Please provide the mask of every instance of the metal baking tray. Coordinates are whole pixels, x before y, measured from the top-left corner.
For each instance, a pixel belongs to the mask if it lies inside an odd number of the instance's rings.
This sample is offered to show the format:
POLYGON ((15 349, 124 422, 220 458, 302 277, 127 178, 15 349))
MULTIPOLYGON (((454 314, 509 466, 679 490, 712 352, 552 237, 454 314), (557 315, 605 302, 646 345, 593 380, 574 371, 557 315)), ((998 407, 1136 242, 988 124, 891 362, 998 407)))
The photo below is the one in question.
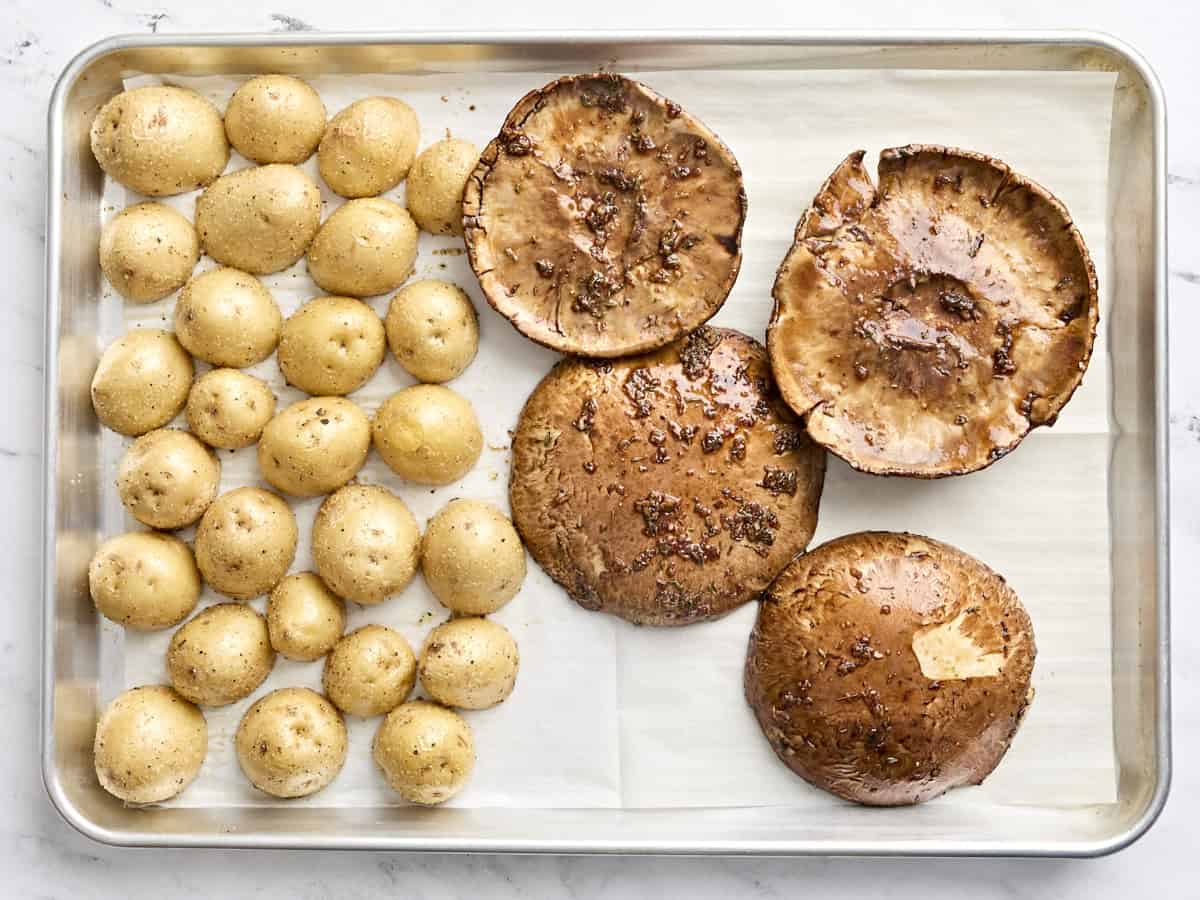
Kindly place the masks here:
POLYGON ((116 845, 317 848, 445 851, 771 855, 835 854, 1095 856, 1119 850, 1146 832, 1164 805, 1169 782, 1167 402, 1165 148, 1165 107, 1158 81, 1141 56, 1110 37, 1080 32, 976 33, 722 32, 653 34, 588 32, 565 34, 281 34, 117 37, 86 49, 68 65, 57 83, 49 108, 44 509, 42 757, 45 786, 54 805, 71 825, 97 841, 116 845), (293 806, 128 809, 103 792, 93 774, 91 746, 101 681, 100 627, 86 587, 86 565, 101 533, 100 429, 91 408, 88 387, 98 348, 100 278, 97 261, 101 174, 90 155, 88 131, 94 112, 132 76, 284 72, 298 74, 457 72, 582 71, 608 60, 633 71, 687 69, 1108 71, 1116 74, 1111 130, 1107 252, 1114 307, 1109 317, 1107 346, 1112 368, 1108 481, 1111 578, 1113 741, 1118 770, 1116 802, 1076 808, 1029 807, 997 824, 949 803, 887 812, 839 805, 818 816, 783 807, 717 809, 507 809, 321 808, 293 806))

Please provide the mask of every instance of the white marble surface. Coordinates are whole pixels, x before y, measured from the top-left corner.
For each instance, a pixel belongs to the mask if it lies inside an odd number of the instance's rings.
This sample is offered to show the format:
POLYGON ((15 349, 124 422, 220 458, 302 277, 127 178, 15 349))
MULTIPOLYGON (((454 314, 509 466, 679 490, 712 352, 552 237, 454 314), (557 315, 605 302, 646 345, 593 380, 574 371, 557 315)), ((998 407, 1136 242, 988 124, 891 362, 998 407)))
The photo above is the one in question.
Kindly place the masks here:
POLYGON ((1124 897, 1154 890, 1167 897, 1193 896, 1198 871, 1190 804, 1200 803, 1200 774, 1190 756, 1200 750, 1200 617, 1195 586, 1200 576, 1200 357, 1185 336, 1200 325, 1200 103, 1194 37, 1200 29, 1200 5, 1167 0, 1057 0, 997 0, 983 5, 847 0, 834 4, 692 2, 680 11, 638 0, 586 5, 461 1, 454 5, 279 0, 266 5, 235 0, 6 0, 0 42, 0 199, 0 247, 8 298, 0 307, 0 381, 13 405, 0 432, 0 481, 9 513, 0 522, 0 583, 6 586, 7 623, 0 632, 0 719, 11 736, 0 756, 0 895, 18 897, 333 897, 475 897, 601 896, 777 897, 817 891, 824 897, 898 896, 999 898, 1057 896, 1124 897), (764 860, 450 857, 364 854, 323 854, 118 851, 89 843, 61 822, 45 800, 37 763, 39 513, 46 103, 56 75, 75 51, 115 32, 316 29, 666 27, 690 27, 921 28, 1088 28, 1112 32, 1142 50, 1159 73, 1169 98, 1169 189, 1172 348, 1171 409, 1175 775, 1172 796, 1158 825, 1132 849, 1100 861, 1004 861, 764 860))

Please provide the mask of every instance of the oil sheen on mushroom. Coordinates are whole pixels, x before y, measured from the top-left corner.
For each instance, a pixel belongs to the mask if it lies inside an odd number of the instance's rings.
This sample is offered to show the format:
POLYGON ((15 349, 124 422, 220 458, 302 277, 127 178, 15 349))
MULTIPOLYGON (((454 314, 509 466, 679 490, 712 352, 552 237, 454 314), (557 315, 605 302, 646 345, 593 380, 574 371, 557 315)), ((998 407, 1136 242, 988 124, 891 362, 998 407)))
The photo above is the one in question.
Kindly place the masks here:
POLYGON ((993 771, 1008 750, 1032 696, 1031 677, 1037 650, 1029 617, 1013 590, 989 567, 952 546, 911 534, 866 532, 840 537, 794 559, 767 590, 749 644, 745 670, 745 694, 765 736, 782 763, 813 785, 863 805, 888 806, 920 803, 955 787, 979 784, 993 771))
POLYGON ((654 353, 612 361, 563 360, 548 374, 526 403, 514 436, 510 496, 515 524, 532 556, 580 605, 647 625, 681 625, 718 617, 756 597, 813 535, 824 475, 825 454, 804 436, 801 426, 776 394, 762 346, 740 332, 703 326, 691 335, 654 353))
POLYGON ((983 468, 1011 451, 1033 427, 1051 424, 1082 379, 1089 360, 1098 320, 1097 278, 1082 238, 1063 205, 1041 187, 982 154, 933 146, 915 145, 881 152, 878 189, 863 165, 864 151, 853 152, 829 177, 798 224, 794 244, 777 272, 768 344, 775 376, 789 405, 805 419, 809 436, 857 468, 870 473, 933 477, 960 474, 983 468))
POLYGON ((466 243, 472 265, 489 303, 530 339, 563 352, 595 357, 614 357, 658 348, 694 329, 718 311, 733 285, 741 262, 740 240, 747 206, 740 169, 730 150, 697 119, 644 85, 614 74, 565 77, 525 96, 509 114, 498 137, 487 146, 467 184, 463 204, 466 243))

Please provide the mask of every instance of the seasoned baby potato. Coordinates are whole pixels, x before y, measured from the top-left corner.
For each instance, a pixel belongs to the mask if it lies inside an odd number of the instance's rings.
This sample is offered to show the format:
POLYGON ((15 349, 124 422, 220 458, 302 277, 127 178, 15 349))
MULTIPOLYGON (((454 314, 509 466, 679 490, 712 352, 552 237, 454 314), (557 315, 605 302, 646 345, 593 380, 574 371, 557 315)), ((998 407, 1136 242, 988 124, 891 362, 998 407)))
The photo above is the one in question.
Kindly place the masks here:
POLYGON ((475 465, 482 451, 483 440, 478 420, 470 403, 460 395, 440 385, 417 385, 399 391, 382 404, 377 411, 372 428, 374 445, 388 466, 404 479, 422 484, 439 485, 448 484, 461 478, 475 465))
POLYGON ((207 726, 203 715, 197 707, 166 685, 134 687, 117 696, 102 713, 97 724, 93 749, 95 770, 100 784, 108 793, 128 803, 141 804, 162 802, 179 794, 194 780, 201 768, 207 752, 207 726))
POLYGON ((406 800, 423 805, 436 805, 454 797, 465 785, 474 769, 475 753, 473 736, 469 724, 456 713, 439 705, 423 701, 412 701, 393 709, 380 725, 373 743, 373 756, 388 784, 406 800))
POLYGON ((148 196, 164 196, 187 192, 209 184, 224 170, 229 158, 229 149, 220 114, 214 106, 194 91, 172 86, 148 86, 122 92, 106 103, 93 121, 91 132, 91 150, 105 173, 127 188, 148 196))
POLYGON ((519 657, 516 643, 509 632, 500 624, 484 618, 466 617, 449 620, 431 631, 422 651, 418 667, 419 682, 430 698, 445 705, 477 710, 492 707, 506 699, 513 690, 519 666, 519 657))
POLYGON ((367 625, 343 637, 328 654, 323 672, 324 691, 337 707, 348 714, 364 717, 380 715, 393 709, 407 698, 415 684, 416 662, 412 651, 402 634, 381 625, 367 625))
POLYGON ((146 202, 125 208, 102 228, 99 251, 100 265, 104 275, 122 297, 140 303, 149 303, 163 298, 177 290, 186 282, 199 258, 199 239, 192 223, 173 209, 160 203, 146 202))
POLYGON ((328 785, 342 769, 346 758, 348 743, 347 730, 341 714, 326 698, 308 688, 285 688, 271 692, 259 700, 245 713, 238 726, 235 743, 239 764, 244 774, 256 788, 279 799, 310 796, 328 785))
POLYGON ((224 706, 249 696, 270 675, 276 657, 270 645, 265 619, 250 607, 240 603, 222 603, 206 608, 186 623, 173 635, 166 654, 166 666, 170 680, 176 691, 191 702, 204 706, 224 706))
POLYGON ((243 368, 264 360, 273 352, 280 337, 282 317, 276 301, 264 285, 254 276, 233 268, 223 267, 208 271, 188 281, 176 302, 174 321, 179 342, 194 356, 216 366, 243 368))
POLYGON ((218 592, 237 600, 249 600, 267 593, 284 577, 294 558, 298 536, 296 519, 289 505, 276 494, 256 487, 242 487, 221 495, 211 504, 202 517, 195 536, 195 551, 197 563, 205 582, 218 592))
POLYGON ((280 163, 299 164, 309 158, 316 149, 326 128, 326 111, 319 95, 309 84, 297 78, 284 75, 263 75, 249 79, 235 91, 226 109, 224 123, 228 140, 238 152, 248 159, 260 164, 280 163))
POLYGON ((195 370, 192 360, 171 332, 158 329, 134 329, 110 344, 101 357, 91 382, 92 403, 98 418, 106 426, 126 436, 138 436, 167 424, 184 408, 195 370))
POLYGON ((131 532, 109 539, 97 550, 88 568, 90 594, 99 612, 107 618, 137 631, 154 631, 174 626, 183 620, 196 605, 201 589, 200 575, 191 550, 186 543, 171 535, 154 532, 131 532))
POLYGON ((276 398, 265 382, 235 369, 223 368, 210 370, 195 381, 189 394, 186 411, 189 428, 198 437, 210 446, 223 449, 235 449, 249 446, 257 441, 266 425, 275 413, 276 398))
POLYGON ((351 484, 340 489, 325 499, 315 517, 312 533, 312 551, 317 570, 329 588, 342 597, 364 605, 377 604, 403 589, 414 576, 419 561, 420 533, 415 518, 401 499, 381 486, 351 484))
POLYGON ((257 449, 259 467, 265 479, 278 490, 297 496, 317 496, 335 491, 353 478, 365 462, 370 446, 370 423, 365 413, 352 402, 340 397, 318 397, 292 404, 273 418, 264 430, 257 449))
POLYGON ((333 191, 348 199, 373 196, 395 187, 407 174, 412 164, 419 138, 419 125, 415 112, 404 102, 392 97, 369 97, 355 102, 341 111, 329 122, 318 148, 318 163, 321 176, 333 191))
POLYGON ((220 464, 213 452, 188 432, 176 429, 158 429, 139 437, 126 451, 119 465, 117 482, 118 492, 125 507, 138 521, 153 528, 169 530, 187 526, 198 520, 215 498, 220 478, 220 464))
POLYGON ((301 169, 290 165, 273 164, 245 169, 220 177, 197 199, 195 221, 204 250, 219 263, 255 274, 268 274, 288 268, 303 256, 320 227, 321 202, 319 188, 301 169))
POLYGON ((427 147, 416 159, 408 175, 406 190, 406 204, 411 214, 421 229, 434 234, 464 235, 462 201, 466 181, 477 165, 479 158, 479 150, 468 141, 448 138, 427 147))
POLYGON ((383 323, 373 310, 360 300, 343 297, 319 297, 305 303, 283 325, 277 356, 280 369, 288 383, 314 396, 344 395, 358 389, 370 379, 382 362, 385 353, 386 339, 383 323))
POLYGON ((267 607, 267 618, 271 643, 275 650, 287 658, 298 661, 312 661, 328 653, 343 634, 346 622, 345 605, 325 584, 318 575, 311 572, 303 572, 287 576, 272 590, 267 607))
POLYGON ((330 294, 363 297, 386 293, 402 284, 412 272, 417 252, 418 229, 408 212, 396 203, 382 198, 351 200, 342 205, 326 220, 313 240, 307 260, 309 274, 319 286, 330 294))
POLYGON ((421 382, 438 383, 449 381, 461 374, 476 355, 479 340, 478 317, 467 295, 455 285, 439 280, 423 280, 402 288, 391 300, 385 322, 387 340, 392 352, 406 371, 421 382))
POLYGON ((467 615, 484 615, 502 608, 519 590, 527 573, 524 548, 510 520, 491 504, 459 498, 447 504, 429 522, 422 543, 421 569, 425 581, 442 604, 456 613, 467 615))

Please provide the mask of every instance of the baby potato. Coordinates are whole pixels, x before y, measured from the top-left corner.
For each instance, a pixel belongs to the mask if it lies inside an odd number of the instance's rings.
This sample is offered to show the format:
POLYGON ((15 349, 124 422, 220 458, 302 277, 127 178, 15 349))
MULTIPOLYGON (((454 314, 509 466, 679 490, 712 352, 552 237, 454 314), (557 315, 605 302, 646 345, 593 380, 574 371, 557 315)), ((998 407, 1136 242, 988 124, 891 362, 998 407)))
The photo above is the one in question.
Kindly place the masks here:
POLYGON ((417 385, 399 391, 383 403, 377 411, 372 428, 374 445, 388 466, 404 479, 422 484, 443 485, 460 479, 475 465, 481 453, 483 440, 478 420, 469 401, 453 391, 440 385, 417 385))
POLYGON ((193 224, 172 208, 156 202, 146 202, 125 208, 102 228, 99 251, 100 265, 104 275, 122 297, 140 303, 149 303, 163 298, 177 290, 186 282, 199 258, 199 240, 193 224))
POLYGON ((421 569, 426 583, 442 604, 456 613, 467 615, 484 615, 500 609, 519 591, 526 573, 525 551, 513 525, 499 510, 489 504, 474 500, 456 499, 447 504, 429 522, 422 543, 421 569))
POLYGON ((318 297, 302 305, 284 324, 277 354, 280 369, 288 383, 314 396, 344 395, 356 390, 368 381, 382 362, 387 347, 384 326, 378 315, 361 300, 343 297, 318 297))
POLYGON ((189 394, 186 410, 189 429, 209 446, 224 449, 238 449, 255 443, 275 411, 276 398, 265 382, 235 369, 222 368, 210 370, 195 381, 189 394))
POLYGON ((176 691, 189 701, 204 706, 224 706, 249 696, 270 675, 276 657, 270 645, 266 620, 251 607, 238 603, 221 603, 206 608, 182 626, 172 637, 166 655, 166 665, 169 678, 176 691))
POLYGON ((379 727, 373 743, 373 757, 389 785, 406 800, 423 805, 437 805, 459 793, 471 776, 475 762, 474 740, 470 726, 460 715, 439 705, 423 701, 413 701, 397 707, 388 714, 379 727))
POLYGON ((270 693, 253 704, 241 719, 236 733, 235 744, 239 764, 244 774, 254 786, 268 795, 280 798, 295 798, 314 794, 332 782, 344 765, 348 744, 347 730, 341 714, 326 698, 308 688, 284 688, 270 693))
POLYGON ((198 775, 207 753, 207 726, 202 712, 171 688, 163 685, 134 687, 117 696, 105 709, 98 720, 93 747, 95 771, 101 786, 110 794, 128 803, 141 804, 163 802, 181 793, 198 775))
POLYGON ((304 255, 320 226, 321 202, 318 186, 300 169, 292 165, 272 164, 240 170, 218 178, 196 201, 195 221, 203 249, 219 263, 255 274, 268 274, 288 268, 304 255))
POLYGON ((334 192, 348 199, 373 196, 395 187, 407 174, 412 164, 419 138, 419 125, 415 112, 404 102, 392 97, 377 96, 359 100, 342 110, 329 122, 318 148, 318 163, 320 175, 334 192))
POLYGON ((118 469, 117 487, 122 503, 134 518, 151 528, 170 530, 184 527, 198 520, 215 498, 220 478, 220 464, 213 452, 188 432, 176 429, 159 429, 141 436, 126 450, 118 469))
POLYGON ((280 163, 301 164, 315 152, 326 127, 326 110, 317 92, 304 81, 288 75, 263 75, 249 79, 235 91, 226 109, 224 123, 228 140, 238 152, 248 159, 260 164, 280 163))
POLYGON ((91 382, 91 396, 94 410, 102 424, 119 433, 129 436, 138 436, 167 424, 184 408, 195 370, 192 360, 171 332, 158 329, 134 329, 110 344, 101 357, 91 382))
POLYGON ((414 576, 419 561, 420 533, 415 518, 401 499, 381 486, 353 484, 341 488, 324 500, 314 520, 312 532, 312 551, 317 571, 330 589, 343 598, 365 605, 377 604, 404 588, 414 576))
POLYGON ((277 495, 257 487, 242 487, 221 495, 206 510, 196 531, 195 542, 196 561, 205 582, 218 592, 237 600, 249 600, 268 592, 281 581, 294 559, 298 536, 296 519, 289 505, 277 495))
POLYGON ((201 589, 200 575, 191 550, 186 543, 171 535, 154 532, 131 532, 109 539, 97 550, 88 567, 89 592, 99 612, 107 618, 137 631, 154 631, 174 626, 183 620, 196 605, 201 589))
POLYGON ((476 355, 479 340, 478 317, 467 295, 455 285, 440 280, 423 280, 400 289, 391 300, 385 322, 387 340, 392 352, 405 370, 420 382, 431 383, 447 382, 462 373, 476 355))
POLYGON ((344 602, 332 592, 318 576, 310 571, 287 576, 271 592, 267 609, 267 619, 271 643, 274 649, 288 659, 299 661, 312 661, 328 653, 341 637, 345 629, 346 617, 344 602))
POLYGON ((273 352, 280 337, 282 318, 278 305, 269 291, 255 276, 232 268, 223 267, 208 271, 188 281, 176 302, 174 318, 176 333, 181 344, 194 356, 216 366, 243 368, 264 360, 273 352))
POLYGON ((407 210, 392 201, 380 198, 350 200, 337 209, 323 224, 313 240, 307 259, 308 273, 322 289, 331 294, 358 297, 378 295, 394 289, 404 282, 412 272, 417 253, 418 230, 407 210))
POLYGON ((263 432, 257 448, 258 464, 264 478, 276 489, 295 496, 317 496, 335 491, 353 478, 366 460, 370 446, 370 423, 365 413, 352 402, 340 397, 318 397, 292 404, 270 420, 263 432))
POLYGON ((448 138, 429 146, 416 158, 408 175, 406 191, 406 204, 411 214, 421 229, 434 234, 463 236, 462 198, 466 181, 474 170, 479 158, 479 151, 471 142, 448 138))
POLYGON ((407 698, 415 683, 416 662, 412 650, 402 635, 386 626, 372 624, 362 627, 340 639, 326 658, 323 674, 323 686, 326 694, 338 708, 349 714, 364 717, 380 715, 393 709, 407 698))
POLYGON ((169 86, 148 86, 122 92, 107 102, 96 115, 91 128, 91 149, 103 171, 125 187, 147 196, 164 196, 187 192, 209 184, 224 170, 229 158, 229 149, 220 114, 211 103, 192 90, 169 86))
POLYGON ((445 705, 477 710, 492 707, 506 699, 513 691, 519 665, 517 644, 504 626, 487 619, 474 617, 452 619, 431 631, 423 648, 418 667, 419 682, 430 698, 445 705))

